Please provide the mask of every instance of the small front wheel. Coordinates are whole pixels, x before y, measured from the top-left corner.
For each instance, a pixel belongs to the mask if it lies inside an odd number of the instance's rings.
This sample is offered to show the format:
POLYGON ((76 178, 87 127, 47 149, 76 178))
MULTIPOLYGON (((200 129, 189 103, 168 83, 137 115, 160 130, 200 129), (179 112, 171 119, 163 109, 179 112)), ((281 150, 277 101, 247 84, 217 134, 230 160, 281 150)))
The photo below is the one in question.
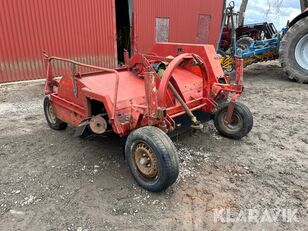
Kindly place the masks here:
POLYGON ((159 192, 164 190, 175 182, 179 173, 179 164, 177 152, 175 147, 168 135, 166 134, 158 128, 150 126, 146 126, 133 131, 128 137, 125 146, 125 156, 132 174, 137 183, 142 187, 153 192, 159 192))
POLYGON ((62 130, 66 129, 67 125, 68 124, 64 122, 57 118, 54 112, 52 105, 48 96, 47 95, 44 99, 44 111, 45 117, 50 128, 57 130, 62 130))
POLYGON ((233 111, 231 123, 227 124, 225 122, 226 119, 229 102, 223 102, 223 103, 219 105, 219 110, 215 113, 214 118, 214 123, 216 128, 219 132, 221 134, 226 137, 233 139, 240 139, 248 134, 251 130, 253 126, 253 117, 251 112, 247 106, 239 102, 236 103, 233 111))

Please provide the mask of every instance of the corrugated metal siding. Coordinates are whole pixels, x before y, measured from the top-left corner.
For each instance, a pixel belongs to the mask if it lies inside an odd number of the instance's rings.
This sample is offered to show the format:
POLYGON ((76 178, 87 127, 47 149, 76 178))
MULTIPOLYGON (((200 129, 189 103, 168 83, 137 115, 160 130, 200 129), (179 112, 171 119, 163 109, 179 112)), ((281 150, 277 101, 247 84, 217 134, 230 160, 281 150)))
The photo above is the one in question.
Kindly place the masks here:
MULTIPOLYGON (((44 76, 42 59, 42 52, 45 51, 49 54, 73 59, 91 64, 110 67, 115 67, 117 63, 116 53, 116 29, 114 0, 91 0, 91 1, 79 0, 0 0, 0 82, 6 82, 38 78, 44 76)), ((61 69, 60 65, 57 69, 61 69)))
POLYGON ((211 15, 210 31, 208 39, 209 44, 217 45, 221 25, 223 4, 224 4, 224 0, 144 0, 134 0, 134 23, 135 27, 134 32, 134 37, 135 45, 138 51, 146 52, 150 49, 155 41, 155 25, 156 17, 166 18, 170 18, 169 42, 196 43, 197 41, 198 25, 199 15, 211 15))

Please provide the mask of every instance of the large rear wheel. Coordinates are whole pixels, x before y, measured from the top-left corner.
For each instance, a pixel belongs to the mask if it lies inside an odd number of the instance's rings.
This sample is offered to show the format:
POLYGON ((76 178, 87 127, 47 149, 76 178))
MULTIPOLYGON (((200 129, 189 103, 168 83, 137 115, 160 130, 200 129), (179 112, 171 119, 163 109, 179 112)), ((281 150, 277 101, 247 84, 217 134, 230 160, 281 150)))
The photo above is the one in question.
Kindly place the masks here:
POLYGON ((288 75, 289 79, 293 79, 297 81, 302 83, 304 82, 308 82, 308 16, 293 25, 287 32, 281 42, 279 54, 280 58, 280 62, 286 74, 288 75))
POLYGON ((125 156, 132 174, 138 184, 142 187, 150 191, 155 192, 163 191, 175 182, 179 173, 179 163, 176 149, 170 138, 162 131, 158 128, 150 126, 146 126, 133 131, 128 137, 125 146, 125 156))

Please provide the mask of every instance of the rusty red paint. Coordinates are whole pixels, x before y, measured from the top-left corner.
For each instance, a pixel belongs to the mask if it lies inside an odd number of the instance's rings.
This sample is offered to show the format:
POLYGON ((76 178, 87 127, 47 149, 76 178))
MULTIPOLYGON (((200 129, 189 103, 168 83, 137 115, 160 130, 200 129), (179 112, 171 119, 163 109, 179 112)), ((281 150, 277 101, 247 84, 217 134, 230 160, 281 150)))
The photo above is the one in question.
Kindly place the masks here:
MULTIPOLYGON (((121 136, 125 136, 138 127, 151 124, 159 127, 167 132, 176 129, 174 118, 180 115, 200 109, 207 113, 211 113, 218 109, 215 100, 223 96, 225 91, 236 94, 235 100, 240 96, 243 90, 243 85, 219 83, 220 75, 223 71, 216 57, 214 46, 204 45, 181 44, 182 49, 188 53, 180 54, 170 61, 160 78, 152 66, 165 60, 165 52, 172 51, 180 45, 169 43, 155 45, 152 50, 156 52, 157 56, 141 54, 136 54, 131 58, 128 66, 112 70, 91 66, 92 69, 102 70, 101 72, 85 73, 79 76, 65 75, 58 81, 51 74, 51 62, 57 60, 74 65, 89 66, 75 61, 54 57, 46 57, 47 79, 45 93, 51 100, 56 117, 76 128, 92 116, 88 101, 93 100, 103 103, 114 132, 121 136), (78 95, 74 94, 74 80, 75 78, 78 95), (170 95, 170 83, 176 90, 170 95)), ((242 77, 242 61, 237 67, 237 73, 242 77)))

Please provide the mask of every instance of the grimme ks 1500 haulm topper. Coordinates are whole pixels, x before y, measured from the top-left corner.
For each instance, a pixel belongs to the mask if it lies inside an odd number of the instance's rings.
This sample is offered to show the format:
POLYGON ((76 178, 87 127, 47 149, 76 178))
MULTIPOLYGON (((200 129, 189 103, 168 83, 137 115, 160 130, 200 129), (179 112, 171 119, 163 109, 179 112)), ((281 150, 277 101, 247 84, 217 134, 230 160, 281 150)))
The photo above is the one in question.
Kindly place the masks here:
POLYGON ((132 174, 139 185, 148 190, 156 192, 164 190, 175 182, 179 173, 179 163, 176 149, 168 135, 176 134, 180 129, 191 129, 196 130, 204 128, 202 122, 213 119, 217 130, 224 136, 235 139, 239 139, 248 134, 252 128, 253 124, 252 114, 246 106, 236 101, 243 93, 243 60, 238 59, 236 63, 236 77, 234 85, 230 83, 230 76, 224 74, 213 46, 203 45, 161 43, 155 45, 149 54, 135 54, 130 59, 125 51, 125 65, 115 69, 109 69, 77 62, 68 59, 44 55, 47 72, 47 79, 45 87, 44 111, 48 123, 51 128, 58 130, 65 129, 68 124, 76 129, 76 134, 82 136, 85 132, 100 135, 111 132, 126 138, 125 149, 125 156, 132 174), (52 75, 52 62, 63 62, 71 65, 72 73, 60 77, 52 75), (92 72, 79 72, 80 68, 91 68, 92 72))

